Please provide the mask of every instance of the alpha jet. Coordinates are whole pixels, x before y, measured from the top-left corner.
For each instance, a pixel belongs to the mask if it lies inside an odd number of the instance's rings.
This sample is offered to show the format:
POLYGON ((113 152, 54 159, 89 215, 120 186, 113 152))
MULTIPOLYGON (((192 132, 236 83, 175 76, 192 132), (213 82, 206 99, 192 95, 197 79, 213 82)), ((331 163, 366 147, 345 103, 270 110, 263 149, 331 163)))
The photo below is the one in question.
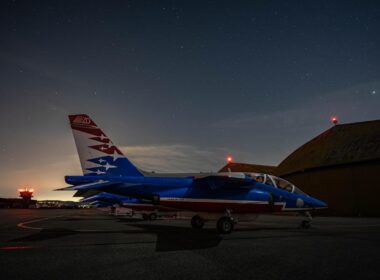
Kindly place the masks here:
POLYGON ((156 205, 177 211, 183 211, 191 214, 191 224, 193 228, 202 228, 206 221, 215 220, 218 232, 226 234, 231 232, 238 220, 259 214, 267 213, 298 212, 305 213, 308 219, 302 222, 302 227, 309 227, 311 220, 310 211, 327 207, 326 203, 304 193, 292 184, 283 179, 265 174, 250 174, 229 172, 225 173, 195 173, 161 174, 146 172, 136 167, 114 144, 88 115, 69 115, 70 122, 78 152, 83 172, 83 176, 66 176, 65 181, 72 186, 59 190, 77 190, 79 195, 87 196, 99 193, 104 193, 149 201, 152 205, 156 205))

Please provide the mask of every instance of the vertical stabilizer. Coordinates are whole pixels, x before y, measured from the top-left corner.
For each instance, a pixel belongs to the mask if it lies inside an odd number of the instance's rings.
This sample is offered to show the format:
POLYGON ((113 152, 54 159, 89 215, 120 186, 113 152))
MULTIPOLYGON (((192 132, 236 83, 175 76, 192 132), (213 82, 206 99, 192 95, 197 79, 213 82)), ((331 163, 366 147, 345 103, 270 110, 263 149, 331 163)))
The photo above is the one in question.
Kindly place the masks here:
POLYGON ((73 133, 82 168, 84 175, 102 175, 125 176, 143 176, 139 170, 133 165, 113 143, 107 136, 95 123, 90 117, 84 114, 78 115, 69 115, 70 123, 73 133))

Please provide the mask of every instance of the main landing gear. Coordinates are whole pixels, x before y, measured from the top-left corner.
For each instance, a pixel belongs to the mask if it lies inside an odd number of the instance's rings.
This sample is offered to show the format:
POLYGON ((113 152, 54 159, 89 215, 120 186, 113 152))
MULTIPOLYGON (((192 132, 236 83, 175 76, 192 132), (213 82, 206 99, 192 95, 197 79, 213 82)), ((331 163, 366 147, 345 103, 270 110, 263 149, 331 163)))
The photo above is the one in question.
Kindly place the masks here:
POLYGON ((217 222, 217 226, 216 226, 218 233, 223 234, 228 234, 232 232, 236 223, 236 222, 233 218, 229 209, 226 209, 225 214, 223 217, 219 218, 219 219, 217 222))
POLYGON ((228 234, 232 232, 234 228, 235 221, 230 217, 226 216, 222 217, 217 221, 217 229, 218 233, 223 234, 228 234))
POLYGON ((311 216, 310 212, 306 211, 308 212, 305 212, 305 217, 306 215, 307 220, 303 220, 300 225, 302 227, 300 228, 304 228, 307 229, 311 227, 311 223, 313 219, 312 214, 311 216))
POLYGON ((157 213, 153 212, 149 214, 143 213, 142 216, 144 220, 156 220, 157 218, 157 213))
MULTIPOLYGON (((221 217, 217 220, 216 227, 218 233, 223 234, 228 234, 232 232, 236 223, 236 221, 232 218, 230 210, 226 210, 225 215, 221 217)), ((204 227, 205 221, 201 216, 197 215, 196 215, 192 217, 191 222, 192 228, 196 229, 200 229, 204 227)))

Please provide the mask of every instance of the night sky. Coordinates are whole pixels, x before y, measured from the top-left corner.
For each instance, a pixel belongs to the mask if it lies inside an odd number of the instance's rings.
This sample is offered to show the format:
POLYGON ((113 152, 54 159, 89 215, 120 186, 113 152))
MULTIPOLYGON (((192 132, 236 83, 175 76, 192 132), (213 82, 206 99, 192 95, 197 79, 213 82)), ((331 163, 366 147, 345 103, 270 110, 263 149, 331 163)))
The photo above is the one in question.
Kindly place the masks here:
POLYGON ((262 164, 277 164, 296 148, 331 126, 330 117, 336 114, 342 123, 380 119, 380 1, 109 1, 0 1, 0 197, 14 197, 18 187, 28 185, 37 189, 36 198, 70 198, 73 193, 52 193, 52 189, 65 186, 63 175, 81 175, 81 170, 67 116, 74 113, 87 113, 140 168, 158 171, 216 171, 222 167, 228 154, 233 155, 235 161, 262 164))

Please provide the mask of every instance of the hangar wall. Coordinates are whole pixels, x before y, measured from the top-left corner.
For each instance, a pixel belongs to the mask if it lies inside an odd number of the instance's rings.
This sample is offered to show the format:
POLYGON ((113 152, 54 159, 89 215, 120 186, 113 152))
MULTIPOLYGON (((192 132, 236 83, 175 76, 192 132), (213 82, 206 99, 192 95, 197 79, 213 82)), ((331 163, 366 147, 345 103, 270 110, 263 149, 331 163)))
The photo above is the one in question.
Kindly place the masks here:
MULTIPOLYGON (((327 202, 329 206, 328 213, 332 215, 371 216, 380 216, 380 205, 378 201, 380 197, 380 120, 337 125, 327 130, 303 145, 293 152, 276 167, 272 167, 265 172, 285 178, 310 195, 321 199, 327 202)), ((221 171, 250 172, 261 172, 255 164, 231 163, 223 167, 221 171)))
POLYGON ((379 181, 380 161, 376 162, 370 162, 315 169, 283 176, 276 174, 293 183, 307 193, 327 202, 329 206, 327 213, 332 215, 355 216, 380 216, 380 205, 379 201, 380 195, 380 185, 379 181))

